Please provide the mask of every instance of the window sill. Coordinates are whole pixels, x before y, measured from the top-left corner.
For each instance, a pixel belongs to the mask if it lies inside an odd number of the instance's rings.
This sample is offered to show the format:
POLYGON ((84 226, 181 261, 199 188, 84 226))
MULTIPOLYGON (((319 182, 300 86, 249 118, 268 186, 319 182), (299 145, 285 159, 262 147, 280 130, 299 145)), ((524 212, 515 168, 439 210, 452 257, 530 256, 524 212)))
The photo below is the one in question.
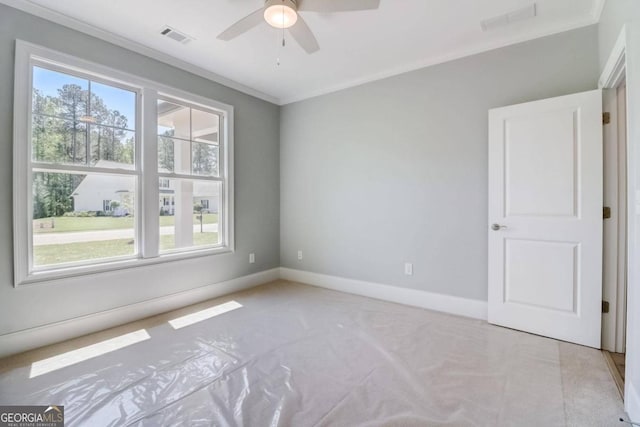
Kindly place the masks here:
POLYGON ((42 271, 31 272, 28 276, 22 279, 16 279, 15 286, 17 288, 49 282, 67 278, 82 276, 88 276, 133 268, 149 266, 164 263, 191 259, 222 254, 232 253, 235 251, 226 245, 221 247, 205 248, 181 252, 165 253, 153 258, 134 258, 130 259, 109 261, 98 264, 66 267, 42 271))

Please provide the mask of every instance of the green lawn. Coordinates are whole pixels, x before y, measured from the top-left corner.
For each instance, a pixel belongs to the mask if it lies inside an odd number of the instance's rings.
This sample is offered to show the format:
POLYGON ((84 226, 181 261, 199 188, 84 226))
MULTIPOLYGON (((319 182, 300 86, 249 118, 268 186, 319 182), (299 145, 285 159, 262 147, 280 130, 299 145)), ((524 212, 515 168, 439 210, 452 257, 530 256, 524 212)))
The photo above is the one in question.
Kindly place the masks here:
MULTIPOLYGON (((51 265, 63 263, 131 255, 134 253, 134 245, 132 240, 128 239, 119 239, 104 241, 71 243, 51 245, 34 246, 34 260, 36 266, 51 265)), ((194 233, 194 246, 199 246, 215 244, 218 240, 218 233, 212 232, 207 232, 203 233, 194 233)), ((173 249, 175 244, 173 235, 162 235, 160 238, 160 246, 161 250, 173 249)))
MULTIPOLYGON (((198 232, 194 232, 194 241, 193 239, 194 246, 200 246, 218 244, 218 232, 206 232, 202 233, 198 232)), ((160 235, 160 251, 166 250, 175 249, 175 242, 174 235, 160 235)))
MULTIPOLYGON (((33 233, 67 232, 90 231, 116 229, 126 229, 133 228, 134 222, 134 217, 57 217, 53 218, 39 219, 33 221, 33 233)), ((203 224, 212 224, 218 222, 218 214, 204 214, 203 224)), ((174 216, 160 216, 160 226, 170 226, 174 225, 174 216)), ((195 214, 194 215, 193 225, 200 223, 195 214)))
POLYGON ((129 239, 114 240, 90 242, 82 242, 62 244, 46 245, 34 246, 34 262, 36 266, 50 265, 71 262, 81 261, 93 259, 131 255, 134 253, 134 248, 133 241, 129 239))

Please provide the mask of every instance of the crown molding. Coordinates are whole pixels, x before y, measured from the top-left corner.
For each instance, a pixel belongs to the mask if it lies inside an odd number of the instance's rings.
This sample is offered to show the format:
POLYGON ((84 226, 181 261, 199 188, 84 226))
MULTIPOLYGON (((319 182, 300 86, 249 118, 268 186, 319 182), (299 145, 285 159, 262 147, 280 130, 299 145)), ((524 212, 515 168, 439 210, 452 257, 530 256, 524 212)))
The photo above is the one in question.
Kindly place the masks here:
POLYGON ((599 22, 606 0, 594 0, 594 5, 589 18, 575 21, 571 23, 544 29, 522 36, 518 35, 499 41, 494 41, 470 48, 459 49, 446 54, 363 76, 359 78, 315 90, 300 93, 294 96, 280 98, 268 94, 164 53, 105 30, 96 28, 79 20, 36 4, 28 0, 0 0, 0 3, 78 31, 117 45, 228 87, 249 95, 266 101, 281 106, 332 93, 435 65, 448 62, 481 53, 543 37, 595 24, 599 22))
POLYGON ((431 66, 440 64, 486 52, 504 47, 552 35, 588 26, 598 23, 591 15, 589 18, 580 20, 567 24, 548 28, 542 31, 533 32, 523 36, 515 36, 504 40, 494 41, 468 49, 459 49, 441 56, 427 59, 366 76, 353 80, 314 91, 303 93, 293 97, 289 97, 281 98, 281 105, 285 105, 332 93, 380 80, 399 75, 431 66))

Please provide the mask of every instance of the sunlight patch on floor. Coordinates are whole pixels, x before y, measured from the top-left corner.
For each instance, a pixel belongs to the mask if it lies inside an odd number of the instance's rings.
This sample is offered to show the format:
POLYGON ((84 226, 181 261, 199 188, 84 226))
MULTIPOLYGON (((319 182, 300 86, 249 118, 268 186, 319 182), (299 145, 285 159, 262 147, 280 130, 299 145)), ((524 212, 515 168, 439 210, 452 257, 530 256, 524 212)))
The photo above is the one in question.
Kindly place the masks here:
POLYGON ((217 305, 213 307, 180 317, 169 321, 169 324, 175 329, 179 329, 210 318, 229 312, 244 306, 235 301, 229 301, 229 302, 217 305))
POLYGON ((76 364, 131 345, 150 339, 148 332, 144 329, 136 331, 107 340, 58 355, 35 362, 31 366, 30 379, 56 370, 76 364))

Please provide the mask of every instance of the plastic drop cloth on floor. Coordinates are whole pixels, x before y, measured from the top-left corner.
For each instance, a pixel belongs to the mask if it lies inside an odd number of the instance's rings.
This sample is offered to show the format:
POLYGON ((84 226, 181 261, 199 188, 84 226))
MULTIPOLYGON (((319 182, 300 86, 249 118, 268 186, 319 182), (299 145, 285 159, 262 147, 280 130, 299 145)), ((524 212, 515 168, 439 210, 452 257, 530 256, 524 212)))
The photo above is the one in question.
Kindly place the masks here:
POLYGON ((133 425, 138 426, 381 426, 512 426, 617 425, 623 407, 598 351, 489 325, 483 322, 287 282, 277 282, 16 357, 0 362, 0 404, 64 404, 67 426, 133 425))

